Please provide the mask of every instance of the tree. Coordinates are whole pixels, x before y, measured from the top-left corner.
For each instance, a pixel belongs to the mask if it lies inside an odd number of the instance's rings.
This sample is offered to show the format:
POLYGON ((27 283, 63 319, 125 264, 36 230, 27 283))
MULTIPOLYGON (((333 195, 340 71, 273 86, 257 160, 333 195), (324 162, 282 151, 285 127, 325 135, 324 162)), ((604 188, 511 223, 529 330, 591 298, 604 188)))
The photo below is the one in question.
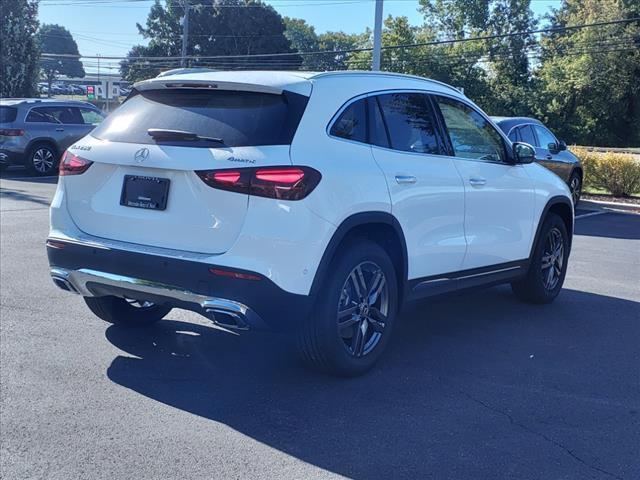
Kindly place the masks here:
POLYGON ((40 50, 43 55, 40 64, 50 92, 53 81, 60 75, 83 78, 85 74, 83 66, 79 59, 79 53, 77 45, 70 32, 64 27, 54 24, 43 24, 37 35, 40 50), (62 55, 64 56, 48 56, 45 54, 62 55))
MULTIPOLYGON (((204 66, 219 69, 298 69, 302 60, 291 47, 291 43, 285 35, 285 24, 281 16, 270 6, 259 0, 190 0, 189 29, 187 52, 190 66, 204 66), (290 53, 291 55, 268 55, 290 53), (207 58, 212 56, 225 58, 207 58)), ((182 0, 167 0, 163 3, 157 0, 151 9, 145 26, 137 25, 140 34, 149 41, 147 46, 138 45, 128 54, 129 58, 121 63, 121 72, 126 79, 132 81, 155 75, 164 69, 179 67, 182 41, 182 24, 184 9, 182 0), (141 56, 175 57, 158 60, 148 60, 136 58, 141 56)))
MULTIPOLYGON (((313 26, 309 25, 305 20, 287 17, 283 18, 285 26, 285 35, 290 42, 292 48, 298 52, 315 52, 319 50, 320 46, 318 37, 313 26)), ((306 69, 312 69, 316 68, 317 63, 314 59, 315 55, 302 55, 302 61, 301 68, 306 69)))
MULTIPOLYGON (((640 23, 636 22, 554 32, 543 37, 541 65, 536 73, 540 86, 538 116, 561 136, 571 143, 607 146, 627 146, 640 145, 640 50, 638 46, 640 35, 640 23)), ((551 18, 552 25, 556 27, 637 17, 639 8, 637 2, 620 0, 565 0, 560 8, 554 12, 551 18)))
POLYGON ((30 97, 36 95, 36 85, 38 74, 38 49, 35 37, 38 26, 37 13, 39 4, 34 0, 0 0, 2 2, 0 20, 0 97, 30 97))

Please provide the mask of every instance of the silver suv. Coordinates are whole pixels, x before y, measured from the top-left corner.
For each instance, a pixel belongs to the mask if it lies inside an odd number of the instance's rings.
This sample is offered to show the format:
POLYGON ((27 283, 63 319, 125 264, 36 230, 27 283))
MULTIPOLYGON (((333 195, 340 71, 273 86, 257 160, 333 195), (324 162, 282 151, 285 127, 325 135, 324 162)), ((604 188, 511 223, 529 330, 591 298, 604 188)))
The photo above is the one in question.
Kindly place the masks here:
POLYGON ((35 175, 50 175, 56 173, 60 156, 72 144, 86 135, 105 118, 105 114, 89 102, 49 99, 1 99, 0 104, 0 170, 11 164, 20 164, 25 166, 35 175))

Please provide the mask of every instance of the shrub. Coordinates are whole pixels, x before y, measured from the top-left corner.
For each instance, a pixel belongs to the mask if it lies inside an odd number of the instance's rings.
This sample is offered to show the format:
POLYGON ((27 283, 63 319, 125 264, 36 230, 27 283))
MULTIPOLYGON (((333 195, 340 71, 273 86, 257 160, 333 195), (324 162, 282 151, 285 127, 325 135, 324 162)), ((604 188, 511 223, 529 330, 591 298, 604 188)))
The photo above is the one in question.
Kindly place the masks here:
POLYGON ((640 161, 636 159, 633 155, 610 152, 603 153, 593 152, 583 148, 571 148, 572 152, 578 156, 582 161, 584 172, 583 184, 587 188, 603 189, 615 196, 630 196, 640 192, 640 161))

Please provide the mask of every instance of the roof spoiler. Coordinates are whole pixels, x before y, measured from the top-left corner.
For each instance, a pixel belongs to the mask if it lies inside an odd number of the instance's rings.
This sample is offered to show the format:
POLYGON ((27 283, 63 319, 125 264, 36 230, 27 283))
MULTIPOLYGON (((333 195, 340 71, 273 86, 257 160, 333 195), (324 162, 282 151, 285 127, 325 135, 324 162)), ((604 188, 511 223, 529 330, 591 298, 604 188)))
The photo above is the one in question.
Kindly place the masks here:
POLYGON ((143 91, 165 89, 183 89, 206 90, 219 90, 242 91, 280 95, 283 91, 282 89, 270 86, 237 82, 200 80, 176 79, 170 79, 170 77, 159 79, 154 79, 142 81, 134 84, 134 88, 139 91, 143 91))

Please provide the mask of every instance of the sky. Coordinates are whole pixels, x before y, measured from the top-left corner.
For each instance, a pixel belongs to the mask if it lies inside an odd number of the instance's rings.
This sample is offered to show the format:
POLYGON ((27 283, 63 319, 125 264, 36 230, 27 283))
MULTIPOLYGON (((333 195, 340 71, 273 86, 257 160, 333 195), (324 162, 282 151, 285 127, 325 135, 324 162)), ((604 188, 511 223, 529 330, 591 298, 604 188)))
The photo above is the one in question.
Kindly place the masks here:
MULTIPOLYGON (((144 24, 153 0, 130 1, 112 0, 91 0, 40 0, 39 17, 41 23, 52 23, 64 26, 72 33, 82 55, 124 56, 134 44, 144 43, 136 28, 136 22, 144 24)), ((270 4, 283 16, 302 18, 315 27, 317 34, 329 31, 344 31, 348 33, 356 33, 364 31, 366 27, 373 27, 375 2, 371 0, 265 0, 270 4)), ((383 15, 407 16, 412 24, 421 26, 423 18, 418 11, 418 0, 384 0, 383 15)), ((558 7, 561 0, 532 0, 532 8, 535 14, 539 16, 548 13, 551 7, 558 7)), ((116 62, 101 61, 102 72, 109 71, 116 73, 117 69, 116 62)), ((87 72, 96 72, 95 62, 86 68, 87 72)))

